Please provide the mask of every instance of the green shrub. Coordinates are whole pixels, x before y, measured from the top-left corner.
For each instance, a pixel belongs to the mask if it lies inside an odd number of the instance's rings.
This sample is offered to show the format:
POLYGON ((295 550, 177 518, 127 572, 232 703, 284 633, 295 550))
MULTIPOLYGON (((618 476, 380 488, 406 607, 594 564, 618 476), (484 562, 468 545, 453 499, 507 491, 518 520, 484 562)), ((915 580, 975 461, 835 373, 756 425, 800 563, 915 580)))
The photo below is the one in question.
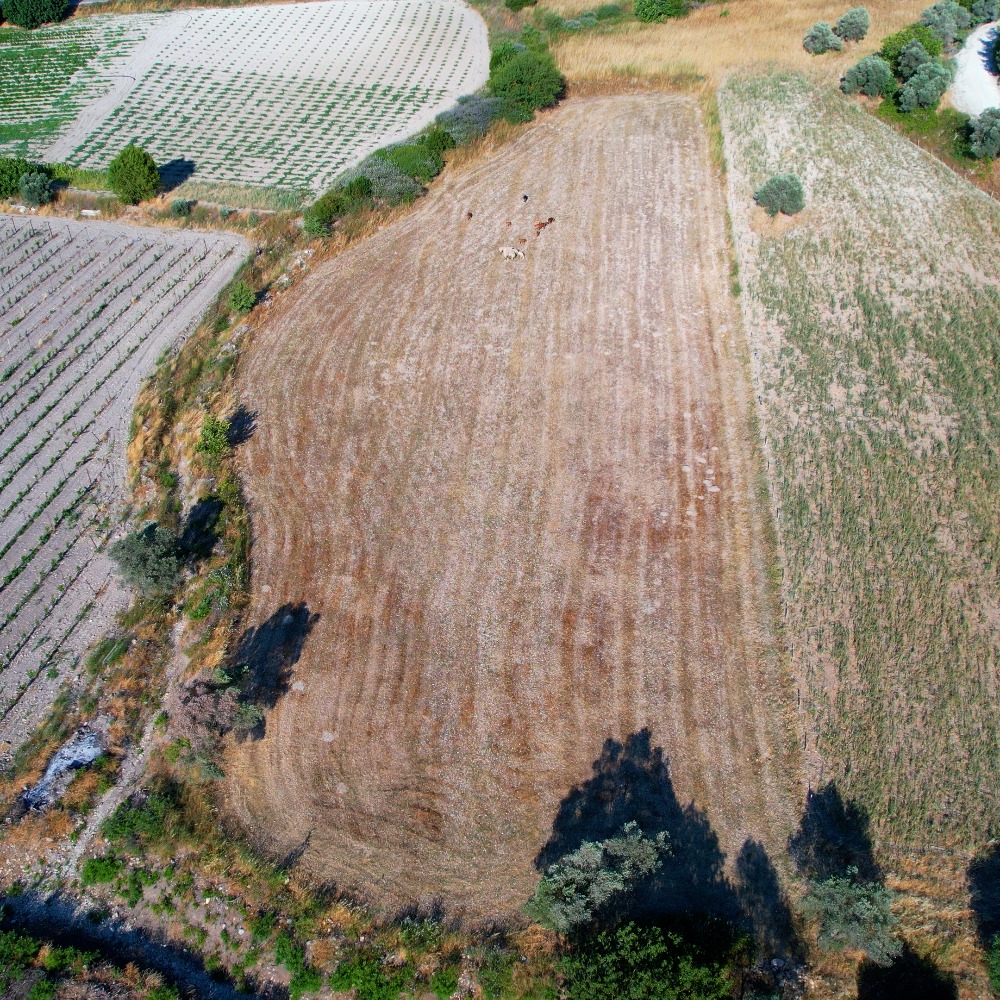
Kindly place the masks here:
POLYGON ((818 941, 821 948, 831 951, 841 951, 848 949, 865 952, 871 961, 880 965, 888 965, 902 952, 902 942, 893 935, 899 921, 891 912, 892 892, 876 882, 857 880, 858 868, 849 868, 846 874, 811 883, 801 903, 801 910, 808 920, 816 920, 819 925, 818 941))
POLYGON ((531 121, 535 110, 552 106, 557 103, 564 90, 565 82, 554 60, 548 52, 528 49, 517 53, 498 67, 489 77, 489 89, 498 100, 502 116, 514 123, 531 121))
POLYGON ((81 868, 81 882, 83 886, 109 883, 115 880, 121 872, 124 866, 123 862, 116 858, 108 856, 108 857, 91 858, 86 860, 81 868))
POLYGON ((432 153, 438 156, 455 147, 456 142, 449 132, 440 126, 435 126, 418 138, 419 143, 432 153))
POLYGON ((29 937, 12 931, 6 932, 0 931, 0 972, 4 967, 15 968, 24 968, 34 961, 41 947, 40 943, 29 937))
POLYGON ((978 158, 997 157, 1000 153, 1000 108, 988 108, 979 116, 971 120, 969 127, 969 147, 972 155, 978 158))
POLYGON ((1000 934, 993 937, 986 951, 986 964, 987 972, 991 987, 995 995, 1000 996, 1000 934))
POLYGON ((35 165, 24 159, 16 157, 0 157, 0 199, 6 200, 20 195, 20 184, 22 177, 36 169, 35 165))
POLYGON ((229 450, 230 421, 207 413, 202 426, 196 450, 212 457, 218 457, 226 454, 229 450))
POLYGON ((257 295, 245 280, 240 279, 233 285, 228 298, 230 308, 235 312, 241 314, 249 312, 255 306, 257 295))
POLYGON ((81 951, 71 946, 66 947, 51 947, 46 953, 42 961, 42 966, 46 971, 56 973, 65 973, 76 970, 93 962, 98 958, 98 953, 81 951))
POLYGON ((522 52, 526 51, 526 46, 522 43, 509 39, 504 39, 491 49, 489 65, 490 74, 522 52))
POLYGON ((33 29, 42 24, 59 21, 65 16, 68 6, 67 0, 3 0, 2 7, 2 15, 3 19, 22 28, 33 29))
POLYGON ((682 16, 688 12, 689 6, 686 0, 635 0, 633 9, 636 17, 641 21, 650 22, 661 22, 668 19, 682 16))
POLYGON ((538 0, 505 0, 505 6, 510 10, 516 12, 530 6, 535 6, 538 0))
POLYGON ((108 168, 108 183, 111 189, 124 204, 135 204, 153 197, 160 192, 161 183, 155 162, 148 152, 136 145, 130 143, 111 162, 108 168))
POLYGON ((430 989, 439 1000, 448 1000, 456 991, 458 987, 459 977, 458 969, 451 967, 446 967, 436 970, 430 981, 430 989))
POLYGON ((565 994, 568 1000, 604 1000, 629 997, 647 1000, 730 1000, 732 993, 724 965, 707 957, 703 951, 680 934, 653 926, 644 926, 628 923, 614 930, 588 935, 575 941, 569 953, 560 960, 559 967, 565 979, 565 994))
POLYGON ((1000 0, 975 0, 969 8, 973 25, 979 25, 992 22, 1000 19, 1000 0))
POLYGON ((601 5, 594 10, 594 15, 598 21, 611 20, 620 16, 624 13, 624 9, 619 3, 607 3, 601 5))
POLYGON ((43 978, 35 982, 29 990, 26 996, 26 1000, 54 1000, 58 993, 59 989, 59 984, 55 981, 47 978, 43 978))
POLYGON ((794 173, 776 174, 769 179, 754 193, 754 199, 773 219, 779 212, 791 216, 801 211, 804 206, 804 191, 800 180, 794 173))
POLYGON ((341 191, 350 209, 369 201, 373 194, 373 182, 365 176, 358 176, 351 180, 342 187, 341 191))
POLYGON ((665 833, 647 838, 635 822, 624 825, 621 835, 598 842, 584 841, 581 846, 547 868, 525 908, 526 913, 543 925, 563 934, 588 925, 597 918, 622 905, 630 893, 661 868, 664 858, 670 855, 671 849, 665 833))
POLYGON ((329 988, 343 993, 354 989, 355 1000, 396 1000, 413 979, 413 972, 407 965, 400 968, 384 966, 379 957, 369 952, 365 952, 350 959, 341 961, 329 979, 329 988))
POLYGON ((953 0, 938 0, 940 1, 927 8, 921 13, 920 22, 923 26, 927 27, 937 36, 944 45, 951 44, 966 33, 971 26, 972 19, 969 11, 953 0))
POLYGON ((185 199, 174 199, 171 203, 169 210, 170 215, 175 218, 188 218, 191 214, 191 204, 185 199))
POLYGON ((850 9, 836 21, 833 27, 834 33, 845 41, 861 41, 867 36, 871 26, 870 16, 866 8, 862 6, 850 9))
POLYGON ((938 61, 921 66, 901 87, 898 94, 898 103, 901 111, 907 113, 919 108, 935 109, 941 98, 950 85, 952 77, 949 68, 938 61))
POLYGON ((52 182, 48 175, 40 171, 30 171, 22 176, 19 186, 21 198, 25 205, 32 207, 37 207, 49 203, 53 197, 52 182))
POLYGON ((844 93, 851 94, 860 92, 869 97, 881 96, 890 97, 896 88, 896 81, 888 62, 876 55, 868 55, 848 69, 841 81, 841 88, 844 93))
POLYGON ((440 157, 422 144, 404 144, 376 151, 374 155, 385 160, 397 168, 401 173, 422 183, 427 183, 439 174, 444 164, 440 157))
POLYGON ((888 36, 883 40, 880 53, 891 66, 895 75, 899 72, 898 61, 902 51, 908 43, 914 40, 919 41, 930 56, 935 57, 940 56, 943 51, 943 44, 931 29, 921 24, 911 25, 892 35, 888 36))
POLYGON ((897 61, 897 73, 904 82, 909 79, 923 66, 932 63, 933 59, 919 40, 913 39, 906 44, 899 54, 897 61))
POLYGON ((170 830, 176 827, 179 816, 179 805, 174 794, 169 789, 149 793, 142 801, 129 801, 119 806, 101 826, 101 835, 108 843, 133 847, 159 840, 170 830))
POLYGON ((154 595, 168 592, 178 583, 180 572, 180 563, 177 540, 172 533, 153 522, 144 528, 116 541, 108 551, 123 578, 145 595, 154 595))
POLYGON ((843 48, 843 41, 836 35, 828 22, 818 22, 809 29, 803 39, 803 46, 808 53, 815 55, 823 54, 830 51, 838 51, 843 48))

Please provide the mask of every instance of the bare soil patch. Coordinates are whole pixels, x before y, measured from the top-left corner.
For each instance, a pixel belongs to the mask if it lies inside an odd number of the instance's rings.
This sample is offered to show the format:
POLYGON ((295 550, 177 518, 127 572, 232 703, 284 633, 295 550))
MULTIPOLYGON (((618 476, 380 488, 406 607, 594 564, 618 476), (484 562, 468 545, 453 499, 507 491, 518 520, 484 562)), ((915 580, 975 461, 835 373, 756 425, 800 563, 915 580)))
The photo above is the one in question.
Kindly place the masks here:
POLYGON ((649 94, 575 101, 546 116, 499 154, 454 175, 403 221, 315 270, 257 334, 240 363, 240 391, 258 424, 242 455, 255 536, 251 628, 240 653, 275 693, 262 738, 233 747, 227 764, 229 807, 268 847, 323 877, 388 905, 433 895, 473 913, 515 908, 532 891, 535 857, 550 838, 561 801, 559 836, 586 829, 604 794, 627 792, 626 756, 652 762, 660 745, 670 764, 640 791, 702 810, 730 857, 751 836, 778 853, 796 819, 800 770, 789 727, 791 694, 775 637, 763 555, 768 549, 758 493, 741 335, 729 291, 723 207, 697 102, 689 97, 649 94), (601 778, 567 801, 602 756, 601 778), (524 259, 501 260, 500 246, 522 247, 524 259))

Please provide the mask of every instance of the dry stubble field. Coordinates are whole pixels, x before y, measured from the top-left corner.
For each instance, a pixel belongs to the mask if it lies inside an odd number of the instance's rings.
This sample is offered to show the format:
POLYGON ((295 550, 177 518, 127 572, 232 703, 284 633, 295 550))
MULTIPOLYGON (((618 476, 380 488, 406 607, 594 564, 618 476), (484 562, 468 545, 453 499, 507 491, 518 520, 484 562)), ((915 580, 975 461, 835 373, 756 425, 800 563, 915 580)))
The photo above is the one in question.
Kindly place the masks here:
MULTIPOLYGON (((562 799, 588 777, 606 739, 621 741, 649 726, 652 745, 665 748, 678 800, 704 808, 730 858, 750 836, 778 854, 797 816, 800 770, 789 725, 792 696, 772 629, 773 607, 762 555, 768 549, 758 495, 741 335, 728 283, 724 212, 697 103, 689 98, 661 94, 578 101, 548 115, 488 162, 455 173, 406 219, 316 270, 257 334, 239 369, 243 402, 259 416, 243 457, 255 535, 251 624, 260 628, 247 648, 274 672, 273 647, 291 670, 261 739, 234 747, 227 765, 229 807, 276 852, 294 851, 311 871, 386 904, 433 893, 472 912, 501 912, 522 902, 535 882, 532 860, 549 836, 562 799), (525 236, 525 259, 502 262, 497 248, 525 236), (536 238, 531 224, 552 216, 556 221, 536 238)), ((561 834, 584 828, 587 818, 563 812, 561 834)), ((607 760, 609 776, 623 786, 628 770, 607 760)), ((601 810, 602 791, 586 807, 601 810)))

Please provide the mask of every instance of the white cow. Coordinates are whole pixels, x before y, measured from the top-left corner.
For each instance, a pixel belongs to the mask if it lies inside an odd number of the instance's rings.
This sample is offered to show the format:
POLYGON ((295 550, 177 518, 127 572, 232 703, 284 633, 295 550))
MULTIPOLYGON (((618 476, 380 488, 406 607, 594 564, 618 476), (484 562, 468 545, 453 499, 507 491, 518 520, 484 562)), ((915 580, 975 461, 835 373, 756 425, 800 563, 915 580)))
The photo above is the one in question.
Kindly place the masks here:
POLYGON ((521 250, 514 247, 503 247, 499 250, 502 256, 505 260, 513 260, 517 258, 524 258, 525 256, 524 251, 521 250))

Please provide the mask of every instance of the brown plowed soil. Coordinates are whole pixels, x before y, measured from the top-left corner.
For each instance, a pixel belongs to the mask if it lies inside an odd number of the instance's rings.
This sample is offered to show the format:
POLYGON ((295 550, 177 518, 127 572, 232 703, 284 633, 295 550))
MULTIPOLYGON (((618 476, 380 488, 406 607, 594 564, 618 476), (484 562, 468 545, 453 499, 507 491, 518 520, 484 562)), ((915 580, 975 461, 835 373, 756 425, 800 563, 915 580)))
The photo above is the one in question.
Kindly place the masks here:
POLYGON ((248 649, 258 671, 291 670, 261 739, 233 747, 227 767, 230 809, 277 853, 291 852, 316 874, 389 905, 432 895, 474 913, 515 908, 538 877, 533 864, 570 789, 589 778, 606 739, 622 741, 646 727, 667 756, 677 799, 702 807, 731 858, 748 835, 779 851, 796 819, 800 788, 789 692, 773 631, 741 335, 728 287, 724 208, 696 101, 656 94, 572 101, 486 161, 453 174, 409 217, 316 270, 277 310, 241 362, 241 393, 259 421, 243 455, 255 536, 251 623, 260 628, 248 649), (498 249, 525 237, 524 259, 502 261, 498 249), (555 218, 536 238, 533 223, 555 218))

